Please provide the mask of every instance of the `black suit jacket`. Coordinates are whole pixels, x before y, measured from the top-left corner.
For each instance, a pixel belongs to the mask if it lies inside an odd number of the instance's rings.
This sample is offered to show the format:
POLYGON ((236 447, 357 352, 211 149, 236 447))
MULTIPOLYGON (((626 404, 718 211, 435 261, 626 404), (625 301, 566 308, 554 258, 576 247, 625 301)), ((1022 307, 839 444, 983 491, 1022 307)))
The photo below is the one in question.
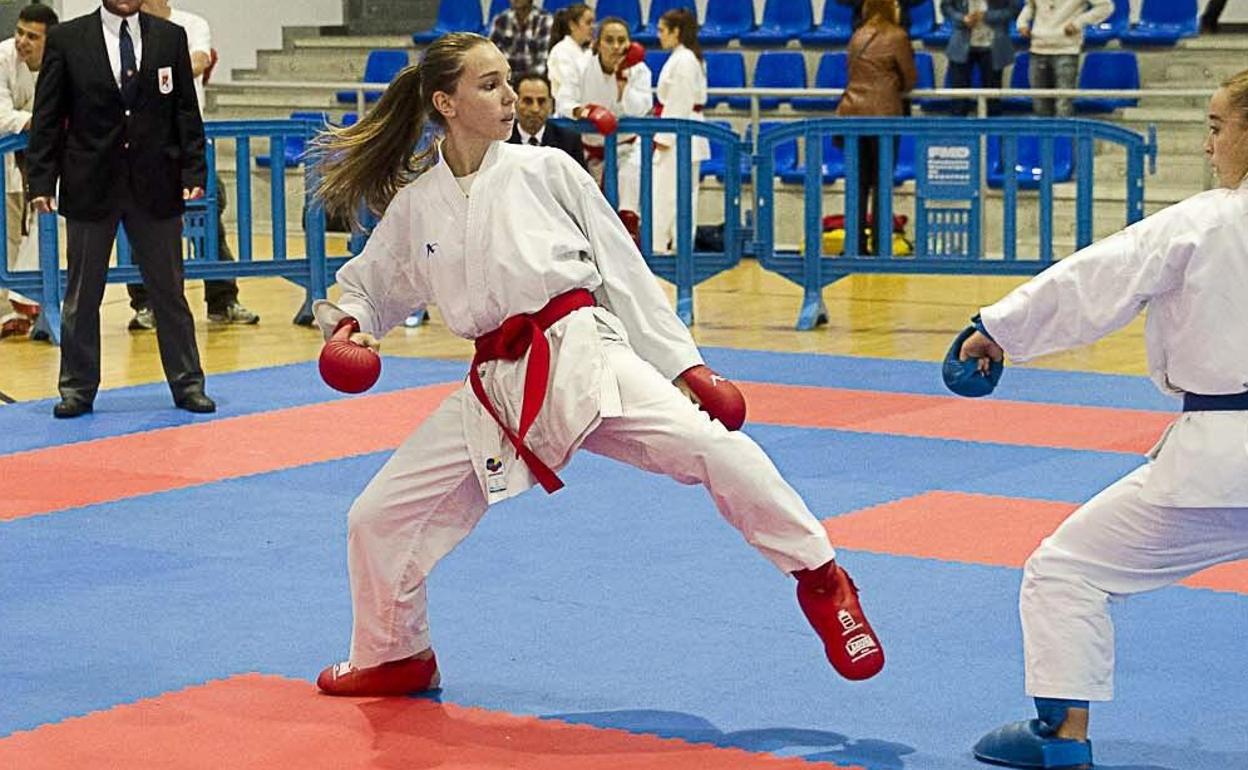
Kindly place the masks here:
MULTIPOLYGON (((547 120, 541 142, 542 146, 556 147, 566 152, 572 157, 584 168, 586 164, 583 146, 579 133, 570 129, 566 129, 547 120)), ((520 144, 521 140, 518 124, 513 125, 513 132, 507 143, 520 144)))
POLYGON ((116 204, 110 194, 117 182, 127 180, 137 203, 155 218, 179 216, 184 209, 182 190, 206 184, 204 127, 197 103, 185 31, 177 25, 147 14, 137 14, 142 42, 138 93, 128 112, 110 67, 100 11, 54 26, 49 32, 37 85, 26 161, 30 196, 54 196, 60 179, 58 208, 67 219, 100 220, 111 214, 116 204))

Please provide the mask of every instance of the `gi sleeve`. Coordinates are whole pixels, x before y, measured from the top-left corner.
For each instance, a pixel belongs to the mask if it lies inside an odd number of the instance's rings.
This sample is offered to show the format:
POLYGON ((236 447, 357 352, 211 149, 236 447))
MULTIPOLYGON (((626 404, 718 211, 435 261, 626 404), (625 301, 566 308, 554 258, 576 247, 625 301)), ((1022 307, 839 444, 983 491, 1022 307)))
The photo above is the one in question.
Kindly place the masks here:
POLYGON ((18 109, 14 102, 11 85, 12 80, 16 74, 18 64, 16 51, 7 47, 0 54, 0 135, 9 135, 19 133, 25 129, 27 122, 31 119, 32 113, 26 110, 18 109))
POLYGON ((1153 298, 1182 286, 1188 264, 1198 250, 1200 238, 1199 229, 1192 226, 1192 208, 1181 203, 1137 223, 1058 262, 993 305, 982 309, 980 316, 986 330, 1014 360, 1021 362, 1046 354, 1090 343, 1128 324, 1153 298))
POLYGON ((559 87, 559 93, 555 95, 556 101, 556 114, 560 117, 574 119, 574 110, 582 105, 582 93, 585 68, 590 65, 597 66, 597 56, 583 58, 579 63, 580 66, 569 66, 564 69, 565 76, 559 87))
POLYGON ((627 84, 621 97, 621 110, 624 115, 638 117, 648 116, 653 110, 653 99, 650 85, 652 81, 651 70, 642 62, 629 67, 627 84))
POLYGON ((359 322, 361 330, 380 339, 390 330, 403 322, 411 313, 425 308, 431 297, 427 276, 414 252, 407 196, 400 193, 391 204, 368 239, 361 253, 347 262, 335 275, 342 292, 336 303, 321 299, 313 303, 313 314, 327 340, 336 326, 343 317, 350 316, 359 322))
POLYGON ((634 350, 668 379, 673 379, 690 367, 704 362, 688 330, 676 315, 656 279, 644 261, 631 237, 592 179, 582 172, 582 179, 573 209, 590 244, 592 259, 603 282, 594 294, 597 301, 621 320, 634 350))

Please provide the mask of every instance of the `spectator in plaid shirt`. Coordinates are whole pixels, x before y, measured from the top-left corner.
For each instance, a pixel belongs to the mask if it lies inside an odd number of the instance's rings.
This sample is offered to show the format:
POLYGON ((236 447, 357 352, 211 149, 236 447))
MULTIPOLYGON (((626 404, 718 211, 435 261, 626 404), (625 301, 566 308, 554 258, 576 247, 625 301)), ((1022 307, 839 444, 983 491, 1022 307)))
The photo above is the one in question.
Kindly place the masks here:
POLYGON ((510 0, 510 8, 497 15, 493 21, 490 39, 507 57, 513 76, 528 72, 546 75, 546 62, 549 50, 553 19, 551 14, 533 7, 533 0, 510 0))

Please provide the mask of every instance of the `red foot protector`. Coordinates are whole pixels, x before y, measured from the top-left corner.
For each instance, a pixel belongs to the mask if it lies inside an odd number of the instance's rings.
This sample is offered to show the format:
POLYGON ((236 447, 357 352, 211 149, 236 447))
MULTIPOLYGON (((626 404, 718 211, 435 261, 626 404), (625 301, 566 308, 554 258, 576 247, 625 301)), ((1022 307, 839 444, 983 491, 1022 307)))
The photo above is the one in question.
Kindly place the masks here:
POLYGON ((741 392, 731 381, 704 365, 696 365, 679 375, 698 398, 702 409, 730 430, 739 430, 744 423, 746 416, 746 402, 741 392))
POLYGON ((866 618, 859 603, 856 586, 845 571, 833 561, 818 568, 793 572, 798 581, 797 596, 803 612, 824 643, 828 660, 841 675, 850 680, 864 680, 880 672, 884 664, 884 653, 879 640, 866 618))
POLYGON ((441 684, 435 656, 422 660, 415 656, 366 668, 353 668, 346 661, 328 667, 321 672, 317 680, 317 688, 327 695, 351 697, 374 697, 401 696, 437 688, 441 684))
POLYGON ((381 369, 381 358, 374 350, 350 341, 351 334, 359 332, 360 328, 357 319, 347 317, 340 321, 331 338, 322 349, 319 360, 319 370, 324 381, 336 390, 348 393, 361 393, 372 387, 379 377, 381 369))

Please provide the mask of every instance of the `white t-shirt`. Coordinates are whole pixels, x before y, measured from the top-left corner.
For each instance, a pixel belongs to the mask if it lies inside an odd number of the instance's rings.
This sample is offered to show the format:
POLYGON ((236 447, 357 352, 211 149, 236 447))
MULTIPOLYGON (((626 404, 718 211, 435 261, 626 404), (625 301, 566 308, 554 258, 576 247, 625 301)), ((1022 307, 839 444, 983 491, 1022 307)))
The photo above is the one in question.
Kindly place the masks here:
MULTIPOLYGON (((178 9, 172 9, 169 21, 182 27, 187 35, 189 52, 193 56, 197 51, 211 57, 212 44, 210 26, 204 18, 192 13, 178 9)), ((201 75, 195 78, 195 89, 202 116, 205 106, 205 97, 203 79, 201 75)))

